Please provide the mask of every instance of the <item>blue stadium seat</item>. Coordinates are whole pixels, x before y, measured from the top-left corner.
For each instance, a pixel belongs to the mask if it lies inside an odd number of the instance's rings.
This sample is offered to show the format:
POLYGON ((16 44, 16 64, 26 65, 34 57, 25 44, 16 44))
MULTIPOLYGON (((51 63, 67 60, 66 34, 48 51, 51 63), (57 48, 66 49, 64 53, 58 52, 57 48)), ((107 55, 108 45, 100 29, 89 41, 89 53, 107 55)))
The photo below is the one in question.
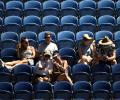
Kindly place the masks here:
POLYGON ((112 78, 113 82, 118 81, 120 81, 120 64, 119 63, 117 64, 112 66, 112 78))
POLYGON ((115 16, 114 15, 115 13, 114 8, 115 10, 115 5, 114 1, 110 0, 100 0, 102 1, 98 1, 98 16, 107 15, 115 16))
POLYGON ((43 16, 54 15, 55 16, 59 16, 60 4, 58 1, 50 0, 46 1, 44 1, 43 4, 43 16))
POLYGON ((91 77, 90 74, 91 70, 90 72, 90 66, 89 65, 81 64, 75 64, 72 68, 72 74, 73 80, 74 82, 81 81, 90 81, 91 77))
POLYGON ((72 15, 77 17, 78 15, 78 3, 76 1, 72 0, 68 0, 66 1, 62 1, 61 4, 61 13, 60 14, 61 16, 72 15))
POLYGON ((120 48, 117 48, 116 51, 116 57, 117 63, 120 63, 120 48))
POLYGON ((116 2, 116 15, 119 16, 120 16, 120 1, 118 0, 116 2))
POLYGON ((21 65, 17 65, 13 68, 12 73, 14 77, 14 81, 15 83, 18 82, 22 81, 27 82, 31 82, 32 72, 31 66, 26 64, 19 64, 21 65))
POLYGON ((98 26, 99 30, 105 30, 113 32, 115 31, 116 19, 112 16, 108 15, 104 15, 98 18, 98 26))
POLYGON ((0 82, 0 99, 3 100, 13 100, 13 85, 11 83, 7 82, 0 82))
POLYGON ((39 99, 50 100, 52 99, 52 84, 47 82, 40 82, 34 86, 35 95, 35 99, 39 99))
POLYGON ((116 49, 120 47, 120 31, 116 31, 114 34, 114 41, 116 49))
POLYGON ((40 32, 38 35, 38 43, 39 43, 43 42, 45 38, 44 39, 45 35, 44 37, 45 33, 47 33, 47 32, 51 33, 51 38, 53 42, 56 42, 56 34, 54 32, 48 31, 42 31, 44 32, 40 32))
POLYGON ((57 44, 59 49, 66 47, 75 48, 75 36, 73 32, 69 31, 62 31, 58 33, 57 36, 57 44))
POLYGON ((97 42, 102 39, 106 36, 108 36, 112 41, 113 39, 113 34, 109 31, 99 31, 95 33, 95 38, 96 42, 97 42))
POLYGON ((56 82, 54 85, 54 98, 55 100, 58 99, 56 100, 60 99, 67 100, 71 100, 72 91, 71 93, 72 89, 72 88, 71 84, 65 81, 58 81, 60 82, 56 82))
POLYGON ((31 16, 24 17, 23 21, 23 25, 24 31, 32 31, 36 33, 39 33, 41 29, 41 19, 38 17, 33 15, 29 15, 31 16))
POLYGON ((117 30, 120 31, 120 16, 118 17, 117 18, 117 30))
POLYGON ((92 87, 90 83, 86 81, 78 81, 74 83, 73 86, 73 98, 76 100, 80 99, 79 100, 85 99, 83 100, 87 100, 91 99, 91 93, 92 87))
POLYGON ((32 93, 33 87, 31 83, 27 82, 19 82, 15 84, 14 87, 14 99, 18 99, 21 100, 19 99, 26 100, 32 100, 32 93))
POLYGON ((22 26, 21 28, 22 24, 22 19, 20 17, 16 16, 7 16, 9 17, 5 17, 4 22, 4 29, 7 33, 9 31, 18 33, 19 34, 22 30, 22 26))
POLYGON ((5 13, 6 11, 6 16, 14 16, 12 15, 17 16, 21 16, 22 18, 23 12, 23 3, 20 1, 8 1, 6 4, 6 9, 5 13))
POLYGON ((80 16, 79 23, 79 30, 82 31, 90 31, 94 33, 95 31, 96 33, 96 27, 97 21, 95 17, 90 15, 86 15, 81 17, 80 16))
POLYGON ((3 1, 0 1, 0 17, 4 17, 4 14, 5 6, 3 1))
POLYGON ((110 76, 111 72, 111 69, 109 65, 105 64, 101 63, 103 64, 96 64, 94 67, 93 65, 91 69, 92 71, 92 82, 99 81, 110 81, 111 74, 110 76))
POLYGON ((38 16, 38 17, 42 15, 41 10, 41 3, 39 1, 33 0, 35 1, 26 1, 24 4, 24 16, 35 15, 33 16, 38 16))
POLYGON ((78 29, 77 25, 78 27, 78 18, 74 16, 70 15, 66 15, 68 16, 63 16, 61 19, 61 31, 71 31, 75 33, 76 33, 78 29))
POLYGON ((2 49, 1 52, 1 58, 2 60, 7 62, 8 61, 12 61, 17 59, 17 54, 16 49, 12 48, 4 48, 6 49, 2 49))
POLYGON ((2 33, 4 29, 3 26, 3 20, 0 16, 0 30, 1 28, 0 33, 2 33))
POLYGON ((45 31, 51 31, 55 33, 56 33, 60 30, 59 27, 60 22, 58 17, 56 16, 51 15, 43 17, 42 22, 44 32, 45 31))
POLYGON ((76 53, 74 49, 73 48, 65 47, 66 48, 61 48, 59 51, 60 54, 62 58, 67 60, 69 65, 72 66, 76 63, 76 53))
POLYGON ((112 87, 113 95, 113 99, 115 100, 119 100, 120 98, 120 81, 116 81, 118 82, 114 82, 112 87))
POLYGON ((96 81, 93 85, 93 99, 97 100, 96 99, 102 100, 100 99, 106 100, 110 100, 111 92, 110 94, 111 88, 111 86, 109 82, 103 81, 96 81))
POLYGON ((96 16, 96 2, 92 0, 82 0, 84 1, 80 1, 79 4, 79 12, 80 16, 89 15, 96 16))
POLYGON ((36 48, 37 48, 37 34, 35 32, 29 31, 25 31, 27 32, 22 32, 20 35, 20 39, 22 37, 26 37, 29 41, 30 46, 32 46, 36 48))

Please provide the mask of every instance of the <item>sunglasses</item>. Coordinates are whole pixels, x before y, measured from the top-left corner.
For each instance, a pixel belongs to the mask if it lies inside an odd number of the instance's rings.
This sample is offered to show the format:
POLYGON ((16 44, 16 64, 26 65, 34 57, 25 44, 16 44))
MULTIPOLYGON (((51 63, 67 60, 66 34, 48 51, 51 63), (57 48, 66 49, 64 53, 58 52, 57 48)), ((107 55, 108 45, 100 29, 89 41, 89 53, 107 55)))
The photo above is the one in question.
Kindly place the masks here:
POLYGON ((44 37, 47 38, 51 38, 49 37, 44 37))

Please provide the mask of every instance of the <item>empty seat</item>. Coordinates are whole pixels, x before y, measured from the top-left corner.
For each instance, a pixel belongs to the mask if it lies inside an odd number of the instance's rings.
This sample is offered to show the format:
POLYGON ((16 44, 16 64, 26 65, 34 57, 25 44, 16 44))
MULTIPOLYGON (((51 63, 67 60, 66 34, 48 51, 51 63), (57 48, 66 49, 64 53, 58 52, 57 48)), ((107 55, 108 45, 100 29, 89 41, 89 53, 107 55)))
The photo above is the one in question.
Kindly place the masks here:
POLYGON ((8 1, 6 4, 6 16, 12 16, 10 15, 18 16, 22 16, 23 14, 23 3, 20 1, 8 1))
POLYGON ((84 1, 80 1, 79 4, 79 10, 80 16, 89 15, 96 16, 96 2, 92 0, 82 0, 84 1))
POLYGON ((24 81, 31 82, 32 72, 31 66, 24 64, 19 64, 21 65, 17 65, 13 68, 12 73, 14 77, 14 82, 16 83, 17 82, 24 81))
POLYGON ((0 30, 1 28, 0 33, 2 33, 4 29, 3 26, 3 20, 0 16, 0 30))
POLYGON ((0 1, 0 17, 4 17, 4 14, 5 6, 3 1, 0 1))
POLYGON ((15 84, 14 87, 14 99, 18 99, 29 100, 33 100, 32 97, 32 93, 33 87, 31 83, 27 82, 19 82, 15 84))
POLYGON ((117 63, 120 63, 120 48, 117 48, 116 51, 116 57, 117 63))
POLYGON ((120 98, 120 81, 116 81, 118 82, 114 82, 112 87, 113 93, 113 99, 115 100, 119 100, 120 98))
POLYGON ((75 33, 76 33, 78 29, 77 25, 78 27, 78 21, 77 17, 70 15, 66 15, 68 16, 63 16, 61 19, 61 31, 71 31, 75 33))
POLYGON ((104 15, 98 18, 98 26, 99 30, 105 30, 113 32, 115 31, 116 19, 112 16, 108 15, 104 15))
POLYGON ((114 1, 110 0, 102 0, 98 2, 98 16, 107 15, 109 15, 114 16, 115 10, 114 12, 115 6, 115 5, 114 1))
POLYGON ((39 99, 50 100, 52 99, 52 84, 47 82, 40 82, 34 86, 35 95, 35 99, 39 99))
POLYGON ((114 39, 115 47, 118 48, 120 47, 120 31, 116 31, 114 34, 114 39))
POLYGON ((116 15, 119 16, 120 16, 120 1, 118 0, 116 2, 116 15))
POLYGON ((72 88, 71 84, 65 81, 58 81, 60 82, 56 82, 54 85, 54 99, 58 99, 71 100, 71 94, 72 96, 71 92, 72 94, 71 90, 72 92, 72 88))
POLYGON ((66 1, 62 1, 61 4, 61 11, 60 15, 63 16, 69 15, 78 16, 78 3, 76 1, 72 0, 68 0, 66 1))
POLYGON ((59 27, 60 22, 58 17, 56 16, 51 15, 43 17, 42 22, 44 32, 45 31, 51 31, 55 33, 56 33, 60 30, 59 27))
POLYGON ((86 81, 78 81, 74 83, 73 86, 73 98, 78 100, 78 99, 82 100, 83 99, 87 100, 91 99, 91 91, 92 87, 90 83, 86 81))
POLYGON ((4 29, 7 33, 9 31, 18 33, 19 34, 22 30, 21 25, 22 27, 22 19, 20 17, 16 16, 7 16, 9 17, 5 17, 4 22, 4 29))
POLYGON ((81 81, 90 81, 91 78, 90 73, 90 66, 89 65, 81 64, 75 64, 72 68, 72 74, 73 80, 74 82, 81 81))
POLYGON ((80 16, 79 23, 79 30, 82 31, 90 31, 94 33, 95 31, 96 33, 96 27, 97 21, 95 17, 90 15, 86 15, 81 17, 80 16))
POLYGON ((29 15, 31 16, 24 17, 23 21, 23 25, 24 31, 32 31, 36 33, 39 33, 41 29, 41 19, 38 17, 33 15, 29 15))
POLYGON ((110 93, 111 89, 111 86, 109 82, 103 81, 96 81, 93 85, 93 99, 96 99, 94 100, 99 99, 110 100, 111 92, 110 93))
POLYGON ((117 18, 117 30, 119 30, 120 32, 120 16, 118 17, 117 18))
POLYGON ((43 16, 54 15, 55 16, 59 16, 60 4, 58 1, 50 0, 46 1, 44 1, 43 4, 43 16))
POLYGON ((11 83, 7 82, 0 82, 0 99, 3 100, 13 100, 13 85, 11 83))
POLYGON ((39 16, 43 15, 41 13, 41 3, 38 1, 34 1, 36 0, 32 1, 26 1, 24 4, 24 16, 34 15, 39 17, 39 16))

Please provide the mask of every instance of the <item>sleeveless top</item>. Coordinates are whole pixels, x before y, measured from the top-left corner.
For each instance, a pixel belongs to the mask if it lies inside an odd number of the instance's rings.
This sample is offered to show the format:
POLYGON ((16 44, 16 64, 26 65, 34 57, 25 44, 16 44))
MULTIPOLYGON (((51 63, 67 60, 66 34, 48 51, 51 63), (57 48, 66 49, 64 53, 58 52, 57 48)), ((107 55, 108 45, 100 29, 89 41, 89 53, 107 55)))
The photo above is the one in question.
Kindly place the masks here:
POLYGON ((33 54, 31 50, 25 50, 21 52, 21 58, 30 58, 33 54))

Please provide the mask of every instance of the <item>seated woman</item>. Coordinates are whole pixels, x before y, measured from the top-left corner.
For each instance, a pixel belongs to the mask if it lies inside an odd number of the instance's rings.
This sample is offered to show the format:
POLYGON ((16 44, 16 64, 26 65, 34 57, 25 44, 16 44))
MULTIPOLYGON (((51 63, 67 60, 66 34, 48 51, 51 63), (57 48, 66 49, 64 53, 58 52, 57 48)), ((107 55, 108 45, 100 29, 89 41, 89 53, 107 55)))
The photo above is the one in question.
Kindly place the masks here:
POLYGON ((10 62, 5 62, 6 67, 11 68, 13 68, 15 65, 20 64, 29 64, 33 65, 34 64, 34 60, 33 60, 35 57, 35 51, 34 47, 30 46, 29 45, 28 39, 24 37, 22 37, 20 42, 17 46, 17 55, 19 59, 19 60, 14 61, 10 62))
POLYGON ((96 53, 93 59, 93 64, 106 63, 104 64, 112 65, 117 63, 116 59, 116 55, 115 51, 116 53, 115 49, 115 45, 106 35, 105 38, 104 38, 98 42, 98 44, 96 48, 96 53))
POLYGON ((53 66, 53 71, 52 78, 52 82, 59 81, 67 81, 71 83, 72 85, 72 81, 68 74, 68 70, 69 64, 68 66, 67 60, 62 59, 61 56, 60 56, 58 51, 55 51, 53 54, 53 60, 52 58, 53 66))
POLYGON ((93 46, 93 41, 92 43, 93 39, 87 34, 84 34, 83 37, 83 39, 80 43, 78 47, 79 58, 78 63, 90 64, 92 60, 93 46))

